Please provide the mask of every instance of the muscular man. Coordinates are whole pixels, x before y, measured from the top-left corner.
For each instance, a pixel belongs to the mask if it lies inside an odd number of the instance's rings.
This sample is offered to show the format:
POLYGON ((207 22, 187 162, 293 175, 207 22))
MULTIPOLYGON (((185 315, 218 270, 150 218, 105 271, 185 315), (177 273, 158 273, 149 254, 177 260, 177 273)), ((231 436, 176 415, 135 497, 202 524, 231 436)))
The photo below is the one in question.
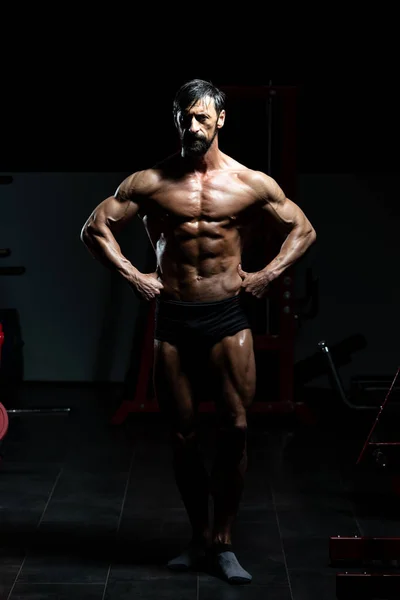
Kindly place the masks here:
POLYGON ((225 121, 224 94, 208 81, 193 80, 186 83, 178 90, 173 103, 174 121, 180 137, 181 151, 152 168, 135 172, 121 183, 115 193, 97 206, 83 226, 81 239, 95 258, 122 275, 138 297, 147 301, 156 300, 154 386, 160 410, 165 411, 171 430, 174 470, 176 481, 192 527, 192 538, 186 550, 167 564, 172 569, 189 569, 204 555, 209 557, 231 583, 251 582, 251 575, 240 566, 232 547, 232 526, 238 513, 246 467, 246 413, 255 393, 255 365, 252 334, 241 301, 244 293, 262 298, 270 283, 296 262, 316 239, 315 230, 301 209, 287 197, 276 182, 264 173, 249 169, 221 151, 218 145, 218 133, 225 121), (197 441, 195 392, 193 379, 200 351, 207 354, 217 387, 218 431, 214 463, 210 478, 203 464, 197 441), (244 233, 255 219, 259 219, 264 210, 286 234, 277 256, 259 272, 248 273, 241 269, 241 261, 244 233), (113 234, 137 215, 142 219, 157 258, 156 273, 140 273, 123 254, 113 234), (214 519, 211 527, 209 520, 208 501, 210 492, 214 502, 214 519))

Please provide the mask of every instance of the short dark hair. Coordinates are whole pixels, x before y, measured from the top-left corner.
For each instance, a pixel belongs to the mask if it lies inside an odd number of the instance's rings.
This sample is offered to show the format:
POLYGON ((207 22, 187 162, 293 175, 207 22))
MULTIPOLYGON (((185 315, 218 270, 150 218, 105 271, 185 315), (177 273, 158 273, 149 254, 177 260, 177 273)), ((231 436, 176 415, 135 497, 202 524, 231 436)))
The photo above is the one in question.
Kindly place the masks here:
POLYGON ((198 79, 193 79, 183 84, 176 93, 173 103, 173 115, 176 124, 178 113, 194 105, 198 101, 206 97, 213 98, 215 109, 218 116, 225 105, 225 93, 220 90, 209 81, 198 79))

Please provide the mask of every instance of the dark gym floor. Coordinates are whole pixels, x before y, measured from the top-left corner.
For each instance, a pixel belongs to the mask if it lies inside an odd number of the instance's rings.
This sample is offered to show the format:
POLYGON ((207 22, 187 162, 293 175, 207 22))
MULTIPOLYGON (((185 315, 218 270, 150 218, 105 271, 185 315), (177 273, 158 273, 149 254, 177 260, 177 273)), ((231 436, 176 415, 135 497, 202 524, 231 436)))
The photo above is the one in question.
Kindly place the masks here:
MULTIPOLYGON (((328 414, 332 407, 328 401, 325 416, 317 426, 290 419, 277 419, 257 414, 249 416, 248 454, 249 461, 245 490, 233 537, 235 551, 241 563, 253 576, 252 584, 235 587, 207 572, 173 573, 164 568, 166 561, 178 553, 189 539, 190 527, 173 479, 167 431, 159 415, 131 415, 122 426, 111 426, 110 417, 118 404, 114 390, 44 384, 22 386, 12 406, 72 406, 71 415, 26 415, 11 418, 8 432, 1 445, 0 484, 0 599, 107 600, 169 598, 176 600, 214 599, 325 600, 335 599, 335 575, 340 569, 329 565, 329 537, 339 535, 400 535, 400 525, 395 515, 390 517, 388 498, 372 479, 364 476, 362 482, 355 482, 352 464, 368 429, 366 425, 352 436, 343 414, 333 420, 328 414), (361 488, 370 481, 370 490, 361 488)), ((209 414, 202 417, 200 431, 208 464, 212 457, 213 417, 209 414)))

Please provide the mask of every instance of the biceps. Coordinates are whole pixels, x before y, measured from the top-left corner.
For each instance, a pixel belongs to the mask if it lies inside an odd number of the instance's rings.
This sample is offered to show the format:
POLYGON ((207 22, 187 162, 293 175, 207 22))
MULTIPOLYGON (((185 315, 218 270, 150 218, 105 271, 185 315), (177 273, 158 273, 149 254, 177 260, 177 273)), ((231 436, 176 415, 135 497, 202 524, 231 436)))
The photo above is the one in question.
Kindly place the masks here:
POLYGON ((137 203, 129 199, 121 200, 114 196, 110 196, 100 203, 93 212, 89 220, 91 224, 97 227, 102 227, 106 226, 113 230, 118 230, 133 218, 138 213, 139 207, 137 203))
POLYGON ((264 209, 266 210, 276 223, 277 226, 284 231, 288 232, 295 227, 306 225, 307 220, 302 210, 293 202, 289 198, 284 198, 277 201, 269 201, 264 205, 264 209))

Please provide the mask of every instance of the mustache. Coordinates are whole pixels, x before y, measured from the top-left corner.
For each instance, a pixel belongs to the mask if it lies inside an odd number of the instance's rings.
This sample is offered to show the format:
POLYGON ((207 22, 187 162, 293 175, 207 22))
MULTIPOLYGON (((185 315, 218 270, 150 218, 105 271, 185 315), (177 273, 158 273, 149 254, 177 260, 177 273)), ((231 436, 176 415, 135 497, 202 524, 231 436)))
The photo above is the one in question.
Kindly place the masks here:
POLYGON ((200 141, 205 140, 205 137, 201 134, 194 134, 186 132, 183 137, 184 141, 187 142, 200 141))

